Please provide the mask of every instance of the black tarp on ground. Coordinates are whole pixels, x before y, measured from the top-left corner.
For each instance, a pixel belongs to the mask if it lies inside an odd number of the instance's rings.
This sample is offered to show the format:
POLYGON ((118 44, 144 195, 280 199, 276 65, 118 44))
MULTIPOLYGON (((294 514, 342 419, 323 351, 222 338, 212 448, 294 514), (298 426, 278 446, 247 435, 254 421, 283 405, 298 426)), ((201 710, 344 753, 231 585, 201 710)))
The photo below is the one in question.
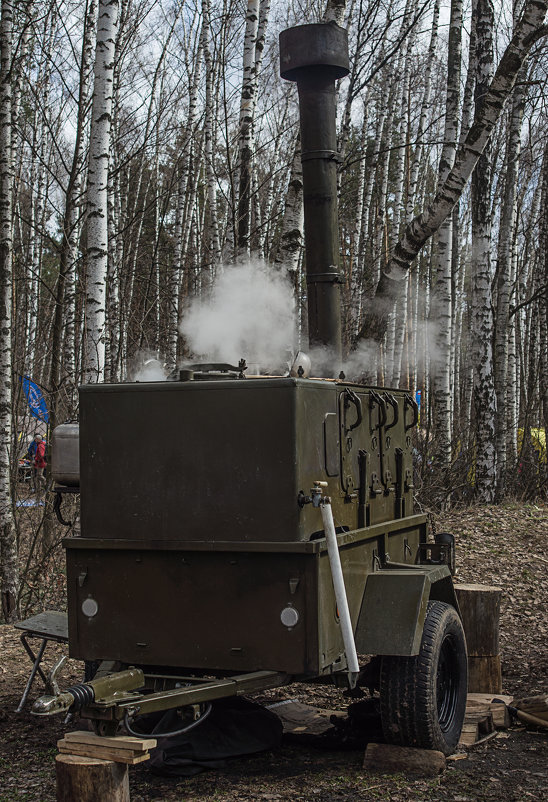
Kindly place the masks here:
MULTIPOLYGON (((188 732, 169 738, 158 738, 157 747, 152 751, 148 767, 154 773, 165 776, 192 776, 208 769, 223 767, 227 759, 237 757, 275 748, 281 744, 283 728, 281 721, 274 713, 260 705, 244 698, 229 698, 213 702, 212 711, 203 722, 188 732)), ((133 728, 154 737, 155 733, 174 731, 181 728, 182 722, 175 710, 144 716, 136 720, 133 728)))

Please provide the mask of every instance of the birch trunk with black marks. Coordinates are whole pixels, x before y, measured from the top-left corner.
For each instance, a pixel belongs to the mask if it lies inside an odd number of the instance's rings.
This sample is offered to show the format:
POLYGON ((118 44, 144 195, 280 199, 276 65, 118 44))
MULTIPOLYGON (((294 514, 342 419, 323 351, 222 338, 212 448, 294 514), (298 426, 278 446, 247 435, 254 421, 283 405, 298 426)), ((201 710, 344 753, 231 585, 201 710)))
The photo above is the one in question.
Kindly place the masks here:
MULTIPOLYGON (((410 159, 411 163, 408 180, 405 224, 409 223, 413 218, 420 203, 419 180, 424 163, 424 139, 429 121, 431 106, 432 70, 435 60, 436 47, 438 36, 440 1, 436 0, 433 11, 431 34, 425 69, 425 84, 416 136, 416 143, 410 159)), ((410 272, 407 290, 408 305, 410 317, 410 324, 407 335, 407 366, 404 380, 407 386, 416 388, 418 383, 418 367, 419 357, 417 349, 418 343, 419 308, 418 303, 419 281, 419 273, 418 266, 414 266, 410 272)))
POLYGON ((105 362, 105 380, 109 382, 120 381, 120 328, 121 324, 120 313, 120 275, 121 265, 117 243, 117 235, 120 229, 121 216, 120 189, 120 175, 116 163, 116 153, 114 148, 111 152, 111 165, 109 171, 110 177, 108 191, 108 260, 106 294, 106 339, 105 362))
POLYGON ((257 97, 259 90, 259 78, 261 71, 270 12, 271 0, 260 0, 260 7, 259 18, 255 48, 255 99, 253 105, 253 117, 251 126, 252 176, 251 190, 252 210, 250 217, 252 228, 249 239, 250 250, 260 255, 263 249, 264 239, 262 213, 259 195, 259 184, 257 171, 253 166, 257 158, 255 139, 255 121, 257 102, 257 97))
POLYGON ((248 0, 243 48, 243 70, 239 125, 238 166, 238 207, 237 216, 238 242, 237 255, 249 256, 250 251, 251 205, 252 175, 254 154, 253 149, 253 132, 254 114, 257 86, 257 76, 255 50, 258 36, 259 14, 260 0, 248 0))
MULTIPOLYGON (((406 212, 406 205, 404 199, 404 185, 407 177, 406 172, 406 159, 407 143, 409 139, 408 128, 408 106, 410 91, 410 74, 412 50, 415 37, 414 28, 402 46, 401 56, 404 65, 401 83, 401 93, 398 99, 399 109, 399 121, 396 125, 394 141, 392 146, 395 150, 395 163, 394 167, 395 179, 392 221, 389 245, 390 251, 399 238, 401 226, 405 222, 406 212)), ((404 339, 407 326, 407 308, 408 280, 404 280, 401 284, 396 301, 393 316, 393 337, 389 347, 390 347, 390 384, 395 387, 399 386, 400 381, 402 356, 404 339)))
MULTIPOLYGON (((540 395, 542 414, 542 421, 545 433, 548 432, 548 144, 544 149, 541 177, 541 190, 542 194, 541 211, 540 249, 539 270, 539 283, 541 288, 539 300, 541 323, 541 330, 543 335, 540 339, 539 363, 540 369, 540 395)), ((548 460, 544 466, 545 473, 544 482, 548 482, 548 460)))
POLYGON ((381 277, 381 268, 383 260, 383 252, 386 251, 387 230, 386 211, 388 191, 390 152, 392 140, 396 86, 393 82, 386 94, 387 112, 384 118, 382 134, 379 140, 379 158, 377 164, 375 184, 376 215, 374 227, 373 262, 373 268, 372 285, 369 294, 374 295, 376 285, 381 277))
POLYGON ((288 108, 285 104, 276 132, 273 151, 276 156, 276 162, 270 166, 270 174, 266 183, 265 199, 263 209, 263 224, 258 236, 259 253, 266 262, 269 258, 273 247, 273 238, 278 222, 278 211, 281 207, 280 196, 284 184, 277 179, 281 167, 279 157, 282 139, 287 123, 287 116, 288 108))
POLYGON ((12 128, 12 91, 11 78, 13 35, 13 6, 11 0, 2 0, 0 7, 0 587, 2 614, 5 621, 10 622, 16 619, 19 580, 18 565, 18 550, 11 495, 10 461, 12 438, 12 265, 13 233, 12 209, 13 175, 12 128))
MULTIPOLYGON (((34 110, 32 158, 29 190, 31 195, 30 247, 29 272, 29 295, 30 299, 28 328, 29 332, 29 342, 33 344, 44 338, 39 328, 39 306, 45 238, 46 175, 49 169, 47 150, 49 145, 47 133, 51 122, 48 118, 48 107, 52 68, 52 40, 58 19, 51 9, 45 16, 41 41, 42 47, 38 76, 38 84, 41 88, 41 97, 34 110)), ((38 382, 45 381, 46 361, 46 349, 34 348, 30 368, 32 374, 38 382)))
MULTIPOLYGON (((452 255, 453 234, 452 215, 448 215, 441 225, 437 235, 438 247, 435 284, 433 291, 431 314, 432 328, 436 337, 436 350, 431 356, 431 375, 434 429, 435 435, 435 457, 437 464, 444 468, 450 464, 452 448, 452 384, 451 345, 453 340, 452 255)), ((449 33, 445 114, 443 145, 439 168, 439 184, 443 185, 454 163, 457 148, 460 101, 461 46, 463 15, 462 0, 452 0, 449 33)), ((470 60, 474 59, 472 50, 470 60)))
POLYGON ((198 122, 198 92, 201 69, 202 47, 199 43, 193 67, 187 119, 182 138, 182 154, 177 184, 173 259, 169 268, 168 283, 168 323, 166 361, 171 370, 176 367, 178 351, 179 334, 178 330, 181 304, 181 296, 185 294, 183 290, 184 270, 184 263, 188 242, 193 204, 197 183, 194 179, 198 171, 195 161, 197 156, 199 139, 197 130, 198 122))
POLYGON ((363 227, 367 219, 367 215, 364 215, 364 199, 366 179, 368 115, 369 94, 367 91, 362 107, 362 119, 360 141, 361 148, 358 173, 355 212, 351 234, 351 276, 350 293, 354 303, 350 310, 351 319, 348 328, 350 342, 354 337, 362 323, 364 255, 360 247, 363 227))
POLYGON ((517 431, 510 431, 508 425, 508 361, 509 339, 512 333, 513 321, 510 317, 510 300, 512 292, 512 264, 515 258, 517 209, 517 192, 519 161, 521 149, 521 135, 525 96, 523 84, 518 84, 514 90, 509 125, 504 174, 504 190, 501 213, 498 254, 497 292, 494 346, 494 375, 497 410, 496 424, 497 500, 502 499, 506 491, 507 468, 513 468, 507 464, 507 445, 510 438, 517 439, 517 431))
MULTIPOLYGON (((420 169, 422 165, 422 158, 424 146, 424 139, 431 109, 432 69, 435 62, 438 33, 440 6, 441 0, 436 0, 434 5, 430 41, 425 65, 424 76, 425 82, 418 125, 415 139, 416 143, 412 155, 408 181, 406 209, 406 223, 410 222, 415 215, 417 187, 420 169)), ((451 45, 451 33, 450 35, 450 47, 451 45)), ((448 65, 448 76, 450 70, 448 65)))
POLYGON ((287 191, 285 197, 285 203, 279 244, 275 258, 275 264, 286 271, 295 282, 303 246, 303 234, 304 218, 302 172, 300 138, 300 133, 296 138, 295 148, 293 154, 287 191))
POLYGON ((206 89, 205 105, 204 142, 204 156, 207 187, 208 225, 206 235, 209 253, 208 258, 208 266, 209 278, 213 277, 216 268, 221 262, 221 248, 219 234, 216 191, 216 178, 214 166, 215 110, 214 86, 215 68, 212 58, 210 40, 211 36, 210 25, 210 0, 202 0, 202 48, 204 56, 206 89))
POLYGON ((78 257, 78 243, 81 226, 81 200, 85 139, 85 125, 88 114, 93 49, 97 18, 97 0, 90 0, 86 16, 80 63, 80 76, 75 136, 71 163, 65 193, 59 256, 59 270, 55 291, 55 302, 51 336, 51 359, 49 380, 52 396, 50 405, 51 427, 55 426, 57 420, 74 415, 76 402, 76 350, 75 335, 76 299, 76 264, 78 257))
POLYGON ((108 267, 108 181, 115 50, 118 20, 118 0, 99 0, 92 108, 91 115, 87 197, 87 230, 84 365, 85 378, 89 382, 99 382, 104 378, 105 356, 105 298, 108 267))
POLYGON ((327 0, 326 7, 322 19, 323 24, 332 22, 343 27, 347 3, 347 0, 327 0))
MULTIPOLYGON (((491 224, 492 150, 489 141, 484 148, 474 170, 472 178, 472 260, 471 264, 472 282, 472 303, 471 350, 474 373, 473 403, 475 435, 475 495, 481 502, 493 503, 496 484, 495 422, 496 418, 496 399, 494 389, 494 372, 492 343, 494 327, 492 305, 491 224)), ((475 97, 476 111, 481 113, 493 71, 493 42, 494 12, 491 0, 475 0, 472 11, 476 16, 476 82, 475 97)))

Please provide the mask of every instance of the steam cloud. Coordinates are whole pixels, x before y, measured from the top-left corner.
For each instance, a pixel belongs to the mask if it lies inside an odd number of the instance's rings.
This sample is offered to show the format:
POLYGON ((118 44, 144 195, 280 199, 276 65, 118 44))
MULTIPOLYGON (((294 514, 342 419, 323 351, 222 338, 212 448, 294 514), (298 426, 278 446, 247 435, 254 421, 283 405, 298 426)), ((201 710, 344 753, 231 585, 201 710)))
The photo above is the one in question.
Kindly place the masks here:
POLYGON ((130 381, 140 382, 163 381, 166 379, 166 371, 164 366, 155 353, 145 351, 141 351, 136 357, 132 366, 129 371, 129 375, 130 381))
POLYGON ((236 364, 242 356, 248 363, 256 363, 264 369, 276 368, 282 365, 286 351, 293 348, 296 338, 295 305, 293 290, 286 277, 258 260, 241 265, 226 267, 217 277, 208 298, 194 300, 184 314, 180 326, 180 332, 186 339, 188 346, 197 358, 236 364))
MULTIPOLYGON (((285 373, 293 360, 298 339, 293 288, 286 276, 263 262, 256 260, 241 265, 225 267, 218 275, 207 298, 192 300, 184 313, 179 329, 196 361, 228 362, 237 365, 240 358, 245 358, 249 366, 248 375, 258 372, 285 373)), ((312 363, 311 377, 327 376, 337 377, 342 369, 347 380, 375 382, 379 355, 377 342, 367 340, 362 342, 342 360, 328 347, 317 347, 306 349, 312 363)), ((440 328, 435 319, 416 323, 417 354, 408 354, 421 367, 426 359, 435 364, 440 361, 439 335, 440 328)), ((164 381, 167 371, 157 353, 141 352, 129 372, 132 381, 164 381)), ((385 382, 388 387, 391 382, 390 356, 386 354, 387 364, 385 382)))

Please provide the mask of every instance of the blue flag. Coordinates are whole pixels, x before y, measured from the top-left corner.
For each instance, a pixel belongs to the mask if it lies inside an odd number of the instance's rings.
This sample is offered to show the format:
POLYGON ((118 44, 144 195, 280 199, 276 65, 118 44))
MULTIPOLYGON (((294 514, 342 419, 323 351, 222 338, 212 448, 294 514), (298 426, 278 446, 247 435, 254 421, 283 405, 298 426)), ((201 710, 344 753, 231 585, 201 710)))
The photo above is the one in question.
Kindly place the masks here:
POLYGON ((32 416, 48 424, 49 422, 49 415, 47 405, 40 388, 27 375, 21 378, 23 387, 28 403, 30 412, 32 416))

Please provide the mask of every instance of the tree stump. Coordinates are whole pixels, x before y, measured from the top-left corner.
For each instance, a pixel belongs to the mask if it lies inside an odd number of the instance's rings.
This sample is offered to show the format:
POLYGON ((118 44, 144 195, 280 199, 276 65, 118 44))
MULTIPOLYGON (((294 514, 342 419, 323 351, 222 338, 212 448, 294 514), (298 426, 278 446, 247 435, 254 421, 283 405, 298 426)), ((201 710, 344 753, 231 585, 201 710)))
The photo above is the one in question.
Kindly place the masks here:
POLYGON ((502 691, 501 663, 499 649, 499 630, 500 608, 502 589, 493 586, 463 584, 454 586, 460 610, 468 648, 469 680, 469 692, 498 694, 502 691))
POLYGON ((108 760, 65 754, 56 755, 57 802, 130 802, 128 769, 127 765, 108 760))
POLYGON ((494 694, 502 692, 502 681, 501 662, 500 655, 490 655, 486 656, 472 656, 468 658, 469 680, 469 692, 474 693, 492 693, 494 694))

